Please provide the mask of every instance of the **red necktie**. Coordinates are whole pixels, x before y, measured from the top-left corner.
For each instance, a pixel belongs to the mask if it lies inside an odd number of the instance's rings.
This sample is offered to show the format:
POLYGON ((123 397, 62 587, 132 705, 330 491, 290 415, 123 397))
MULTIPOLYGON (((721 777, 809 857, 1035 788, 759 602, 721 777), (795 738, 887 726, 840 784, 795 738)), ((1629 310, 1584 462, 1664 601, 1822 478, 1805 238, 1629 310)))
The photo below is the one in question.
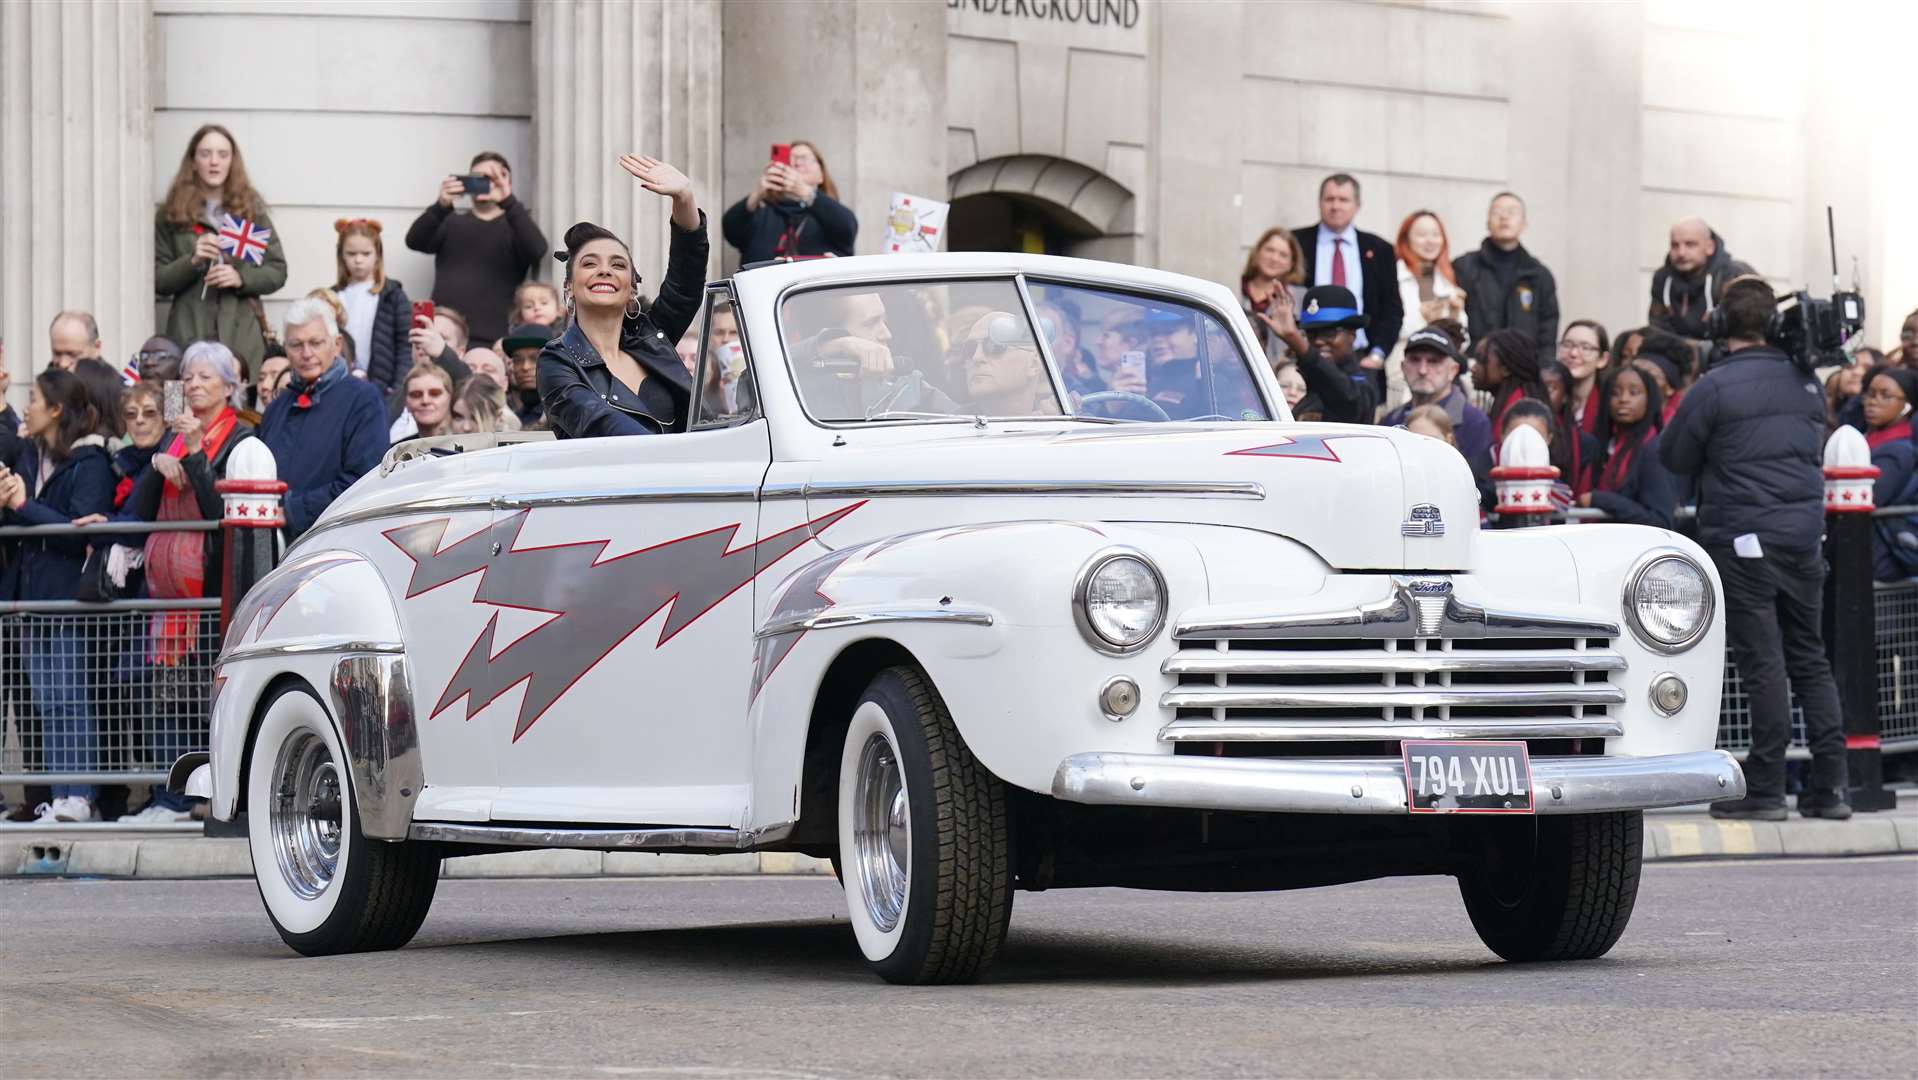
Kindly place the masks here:
POLYGON ((1331 271, 1331 285, 1343 287, 1347 285, 1346 274, 1342 254, 1343 239, 1335 237, 1334 259, 1331 271))

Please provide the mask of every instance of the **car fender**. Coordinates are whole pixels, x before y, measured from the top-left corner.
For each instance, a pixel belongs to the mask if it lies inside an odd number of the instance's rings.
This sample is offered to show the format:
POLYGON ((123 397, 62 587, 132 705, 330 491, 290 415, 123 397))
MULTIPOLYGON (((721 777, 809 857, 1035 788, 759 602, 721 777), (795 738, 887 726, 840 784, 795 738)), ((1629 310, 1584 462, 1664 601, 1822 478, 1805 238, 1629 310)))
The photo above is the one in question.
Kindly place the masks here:
POLYGON ((1044 793, 1062 757, 1089 748, 1142 749, 1153 741, 1156 724, 1139 724, 1124 732, 1098 708, 1098 692, 1108 679, 1127 673, 1143 687, 1158 687, 1160 655, 1170 636, 1164 625, 1145 648, 1123 658, 1096 651, 1075 623, 1072 593, 1080 572, 1101 552, 1117 549, 1144 553, 1165 579, 1169 611, 1206 599, 1206 570, 1192 541, 1146 527, 1061 520, 1034 520, 966 525, 893 535, 827 553, 794 570, 769 590, 757 624, 752 722, 755 735, 754 820, 791 820, 796 814, 809 726, 827 673, 845 650, 878 637, 895 644, 927 671, 973 755, 999 778, 1044 793))
POLYGON ((371 561, 348 549, 304 551, 260 580, 237 607, 214 671, 210 708, 211 794, 208 813, 227 822, 237 816, 253 726, 267 697, 291 679, 320 696, 347 752, 356 805, 364 834, 375 839, 403 839, 420 789, 422 772, 410 681, 400 624, 385 581, 371 561))

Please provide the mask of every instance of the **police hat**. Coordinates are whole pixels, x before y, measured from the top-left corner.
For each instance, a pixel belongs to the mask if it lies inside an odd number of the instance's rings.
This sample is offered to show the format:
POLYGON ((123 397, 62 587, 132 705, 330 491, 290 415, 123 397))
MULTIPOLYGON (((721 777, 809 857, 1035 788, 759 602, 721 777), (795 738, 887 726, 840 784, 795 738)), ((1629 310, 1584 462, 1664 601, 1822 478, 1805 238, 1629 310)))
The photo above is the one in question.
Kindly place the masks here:
POLYGON ((1453 344, 1450 336, 1439 330, 1427 326, 1415 332, 1408 337, 1404 346, 1404 353, 1409 355, 1416 348, 1440 353, 1463 365, 1464 361, 1453 344))
POLYGON ((1359 329, 1364 326, 1364 318, 1358 308, 1357 300, 1349 289, 1334 285, 1314 286, 1307 291, 1297 321, 1302 329, 1329 327, 1359 329))

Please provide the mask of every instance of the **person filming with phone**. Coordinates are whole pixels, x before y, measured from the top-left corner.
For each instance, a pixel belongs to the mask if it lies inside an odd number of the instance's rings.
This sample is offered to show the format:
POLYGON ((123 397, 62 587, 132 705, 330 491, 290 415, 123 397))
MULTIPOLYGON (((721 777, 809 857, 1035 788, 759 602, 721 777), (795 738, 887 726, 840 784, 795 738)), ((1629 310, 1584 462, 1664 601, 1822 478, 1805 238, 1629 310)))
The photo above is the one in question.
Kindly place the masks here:
POLYGON ((853 255, 858 223, 852 211, 838 200, 838 190, 820 153, 812 143, 803 140, 773 145, 768 163, 752 193, 730 206, 720 222, 725 240, 740 252, 742 264, 799 258, 853 255))
POLYGON ((487 150, 473 157, 466 174, 448 175, 442 180, 437 200, 414 221, 405 238, 407 248, 435 256, 434 302, 467 313, 473 340, 491 342, 504 336, 515 292, 547 251, 547 240, 535 222, 529 208, 514 196, 512 171, 504 156, 487 150), (470 200, 470 212, 456 212, 456 202, 463 198, 470 200))

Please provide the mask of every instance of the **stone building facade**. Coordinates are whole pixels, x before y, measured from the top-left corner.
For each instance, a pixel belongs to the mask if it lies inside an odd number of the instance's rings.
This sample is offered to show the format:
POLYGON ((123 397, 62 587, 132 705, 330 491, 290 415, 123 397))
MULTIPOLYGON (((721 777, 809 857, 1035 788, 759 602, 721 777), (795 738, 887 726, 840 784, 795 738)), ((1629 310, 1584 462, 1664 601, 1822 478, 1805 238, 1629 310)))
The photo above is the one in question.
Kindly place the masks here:
MULTIPOLYGON (((1389 236, 1412 209, 1437 210, 1458 253, 1478 243, 1489 196, 1510 187, 1530 203, 1528 246, 1558 271, 1563 310, 1623 327, 1643 321, 1646 288, 1672 219, 1702 213, 1740 256, 1782 282, 1828 284, 1822 207, 1837 205, 1841 254, 1857 258, 1873 311, 1872 341, 1896 343, 1896 324, 1918 299, 1918 187, 1909 131, 1918 129, 1918 98, 1855 61, 1861 28, 1794 4, 1582 4, 1101 0, 386 0, 23 0, 0 8, 0 321, 18 401, 45 358, 45 322, 63 305, 98 312, 109 356, 126 356, 155 325, 150 280, 153 211, 194 127, 215 120, 233 129, 289 255, 290 281, 269 310, 332 278, 334 218, 376 216, 387 224, 389 273, 425 296, 433 266, 401 243, 406 225, 477 149, 501 150, 513 163, 517 188, 551 238, 584 216, 632 237, 642 274, 664 263, 665 208, 616 169, 615 155, 633 148, 669 158, 695 177, 712 217, 750 187, 773 141, 815 140, 862 223, 860 251, 878 250, 891 191, 951 198, 953 247, 1034 249, 1144 263, 1229 282, 1262 229, 1313 221, 1318 179, 1345 170, 1364 182, 1360 227, 1389 236)), ((716 243, 714 274, 735 256, 716 243)), ((1894 11, 1882 33, 1912 22, 1894 11)))

